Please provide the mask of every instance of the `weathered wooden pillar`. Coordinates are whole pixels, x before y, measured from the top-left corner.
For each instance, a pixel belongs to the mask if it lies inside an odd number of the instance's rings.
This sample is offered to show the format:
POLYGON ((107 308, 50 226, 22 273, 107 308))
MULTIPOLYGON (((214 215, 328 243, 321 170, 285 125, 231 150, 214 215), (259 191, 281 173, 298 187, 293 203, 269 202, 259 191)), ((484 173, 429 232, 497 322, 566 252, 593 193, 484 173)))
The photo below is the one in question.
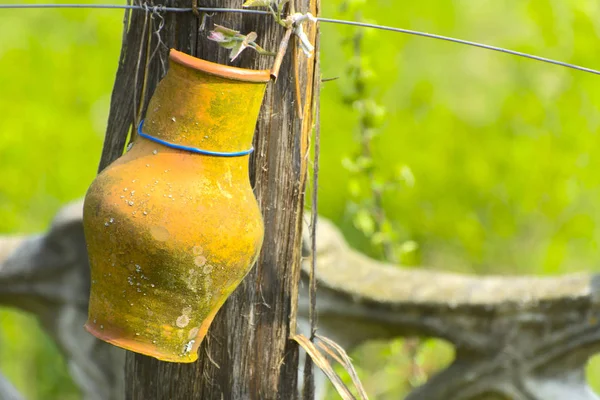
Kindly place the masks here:
MULTIPOLYGON (((269 84, 257 125, 254 146, 256 150, 251 160, 251 177, 264 219, 266 232, 263 249, 257 264, 219 312, 200 350, 198 362, 191 364, 177 364, 162 362, 138 354, 128 353, 126 365, 126 398, 131 399, 219 399, 293 399, 297 397, 298 348, 290 338, 290 320, 295 312, 301 257, 301 224, 307 166, 308 141, 312 126, 313 59, 308 59, 292 44, 285 58, 277 81, 269 84), (294 52, 299 52, 296 63, 301 92, 298 97, 304 106, 302 118, 297 114, 293 61, 294 52)), ((206 60, 248 68, 265 69, 272 67, 273 58, 256 55, 251 49, 245 52, 232 64, 228 62, 227 51, 205 39, 214 22, 246 33, 253 31, 258 33, 257 42, 268 50, 276 51, 285 31, 270 16, 218 13, 201 19, 190 13, 172 13, 152 14, 152 10, 146 11, 135 10, 126 14, 122 51, 113 93, 107 133, 100 170, 121 154, 136 114, 133 108, 140 104, 145 106, 157 83, 164 73, 161 61, 166 60, 167 48, 171 47, 206 60), (159 35, 165 46, 159 44, 157 30, 162 17, 165 23, 159 35), (148 50, 152 54, 157 47, 158 51, 147 65, 148 50)), ((241 7, 242 0, 210 0, 199 3, 201 7, 241 7)), ((297 0, 294 5, 297 12, 315 12, 313 0, 297 0)), ((191 7, 191 0, 174 0, 165 5, 177 7, 191 7)), ((308 31, 314 36, 313 26, 308 31)))

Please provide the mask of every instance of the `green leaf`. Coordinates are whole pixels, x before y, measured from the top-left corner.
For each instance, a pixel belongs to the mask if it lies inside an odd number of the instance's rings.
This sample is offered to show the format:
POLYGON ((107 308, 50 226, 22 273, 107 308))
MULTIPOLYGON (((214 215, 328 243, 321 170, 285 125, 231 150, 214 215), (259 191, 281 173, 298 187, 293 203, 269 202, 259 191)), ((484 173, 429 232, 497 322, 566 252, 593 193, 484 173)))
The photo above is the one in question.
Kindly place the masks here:
POLYGON ((351 179, 348 183, 348 190, 351 196, 357 198, 355 197, 360 197, 362 190, 360 183, 357 179, 351 179))
POLYGON ((397 172, 397 177, 398 181, 403 181, 406 185, 407 186, 412 188, 414 186, 415 182, 415 178, 413 173, 410 167, 406 165, 402 165, 398 167, 397 172))
POLYGON ((251 32, 246 35, 242 35, 238 31, 215 24, 214 30, 210 32, 208 39, 217 42, 222 47, 231 50, 230 55, 230 60, 232 61, 240 55, 243 50, 249 47, 255 50, 260 54, 266 54, 271 55, 274 54, 266 51, 255 43, 257 36, 256 32, 251 32))
POLYGON ((355 215, 353 219, 354 226, 361 231, 364 235, 369 236, 373 234, 375 230, 375 222, 373 218, 370 214, 366 209, 360 209, 355 215))

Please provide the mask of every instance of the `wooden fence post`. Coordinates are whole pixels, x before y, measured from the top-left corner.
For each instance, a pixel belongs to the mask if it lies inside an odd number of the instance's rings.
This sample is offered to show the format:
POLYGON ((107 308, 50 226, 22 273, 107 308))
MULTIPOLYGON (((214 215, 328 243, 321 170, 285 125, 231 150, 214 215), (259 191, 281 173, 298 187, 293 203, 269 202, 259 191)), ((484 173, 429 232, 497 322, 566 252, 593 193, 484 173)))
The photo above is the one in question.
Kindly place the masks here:
MULTIPOLYGON (((218 314, 199 352, 200 359, 194 364, 178 364, 162 362, 138 354, 128 353, 126 365, 126 398, 138 400, 161 399, 296 399, 297 393, 298 347, 289 337, 296 307, 301 257, 301 230, 309 137, 312 127, 314 59, 308 59, 292 44, 283 62, 277 82, 270 82, 259 117, 250 168, 252 181, 263 213, 266 233, 262 252, 256 265, 218 314), (303 108, 303 116, 298 115, 297 108, 303 108), (300 99, 303 107, 297 107, 296 99, 300 99), (302 93, 297 96, 297 86, 302 93), (296 85, 295 74, 300 84, 296 85)), ((170 47, 210 61, 228 64, 227 52, 205 38, 214 22, 246 33, 253 31, 258 33, 257 42, 267 49, 275 52, 285 32, 270 16, 221 13, 197 17, 191 13, 160 13, 150 8, 146 11, 134 10, 126 13, 122 50, 113 93, 106 137, 100 168, 104 168, 121 154, 137 112, 134 107, 141 104, 142 112, 164 72, 162 64, 170 47), (148 62, 146 56, 158 48, 156 55, 148 62), (165 24, 157 35, 157 31, 163 19, 165 24)), ((274 59, 247 50, 231 65, 259 69, 269 69, 274 59)), ((242 2, 230 0, 207 0, 198 6, 240 8, 242 2)), ((316 13, 315 0, 295 0, 295 11, 316 13)), ((174 0, 165 5, 176 7, 191 7, 191 0, 174 0)), ((315 30, 313 25, 308 29, 309 37, 314 38, 315 30)))

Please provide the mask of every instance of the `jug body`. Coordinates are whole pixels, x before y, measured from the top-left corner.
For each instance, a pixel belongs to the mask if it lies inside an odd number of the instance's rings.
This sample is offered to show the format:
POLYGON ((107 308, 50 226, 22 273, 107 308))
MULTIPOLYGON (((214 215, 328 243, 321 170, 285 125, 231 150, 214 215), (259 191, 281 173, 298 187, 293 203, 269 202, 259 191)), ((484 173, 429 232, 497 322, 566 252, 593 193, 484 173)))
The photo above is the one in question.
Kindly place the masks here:
POLYGON ((249 182, 248 161, 247 149, 251 148, 253 133, 269 73, 222 66, 197 59, 171 50, 169 72, 159 84, 149 104, 146 118, 131 149, 102 172, 90 186, 84 203, 84 228, 90 261, 92 279, 87 330, 99 338, 115 345, 166 361, 191 362, 197 359, 197 350, 218 310, 252 267, 259 253, 264 233, 261 213, 249 182))

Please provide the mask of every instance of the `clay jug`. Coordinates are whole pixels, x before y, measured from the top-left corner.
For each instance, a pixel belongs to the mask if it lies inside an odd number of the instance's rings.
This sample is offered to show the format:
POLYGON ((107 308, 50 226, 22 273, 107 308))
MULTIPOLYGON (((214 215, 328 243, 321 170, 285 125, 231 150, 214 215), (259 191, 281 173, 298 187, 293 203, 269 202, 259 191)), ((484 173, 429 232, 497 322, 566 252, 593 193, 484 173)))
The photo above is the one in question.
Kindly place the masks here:
POLYGON ((264 229, 261 215, 249 181, 248 156, 259 111, 270 72, 236 68, 213 63, 171 50, 169 71, 159 84, 149 104, 145 120, 130 150, 104 170, 91 185, 86 195, 84 209, 84 227, 91 269, 91 289, 88 320, 85 328, 96 337, 120 347, 165 361, 191 362, 197 359, 197 350, 218 310, 254 264, 262 244, 264 229), (200 154, 195 150, 218 154, 200 154))

